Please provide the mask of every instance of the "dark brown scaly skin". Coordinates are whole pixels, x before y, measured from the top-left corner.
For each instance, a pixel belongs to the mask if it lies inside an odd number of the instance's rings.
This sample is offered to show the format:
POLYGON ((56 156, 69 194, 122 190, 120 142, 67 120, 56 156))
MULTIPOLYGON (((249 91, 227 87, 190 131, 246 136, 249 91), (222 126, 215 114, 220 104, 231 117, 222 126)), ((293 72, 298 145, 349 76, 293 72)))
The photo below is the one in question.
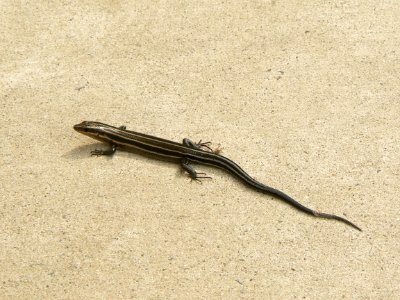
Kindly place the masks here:
POLYGON ((235 176, 254 189, 260 192, 273 195, 283 200, 298 209, 313 216, 328 219, 334 219, 347 224, 360 231, 363 231, 358 226, 346 219, 337 215, 324 213, 313 210, 305 206, 286 194, 278 190, 265 185, 257 181, 248 175, 241 167, 231 160, 211 150, 208 145, 210 143, 194 143, 187 139, 184 139, 182 144, 168 140, 144 134, 128 130, 127 131, 125 126, 117 127, 112 126, 98 122, 85 121, 74 126, 75 130, 81 133, 111 145, 111 148, 107 150, 97 150, 92 151, 92 155, 111 155, 115 153, 117 146, 127 150, 134 149, 145 154, 151 154, 172 160, 180 163, 184 170, 187 171, 192 179, 197 180, 204 178, 211 178, 206 176, 198 176, 205 174, 196 172, 190 163, 195 162, 209 165, 223 169, 235 176), (206 150, 201 149, 206 147, 206 150))

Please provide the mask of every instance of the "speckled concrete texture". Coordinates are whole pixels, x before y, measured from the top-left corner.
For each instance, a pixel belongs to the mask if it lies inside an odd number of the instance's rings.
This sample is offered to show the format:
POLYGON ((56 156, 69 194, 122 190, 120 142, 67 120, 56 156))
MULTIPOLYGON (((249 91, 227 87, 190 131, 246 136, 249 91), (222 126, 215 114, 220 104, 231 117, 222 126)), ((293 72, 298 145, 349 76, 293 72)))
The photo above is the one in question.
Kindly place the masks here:
POLYGON ((400 79, 400 2, 396 1, 112 1, 4 1, 0 1, 0 150, 0 299, 238 299, 336 299, 394 299, 400 296, 400 79), (125 152, 117 152, 113 158, 90 157, 90 150, 101 147, 99 143, 73 131, 72 126, 84 120, 95 120, 177 141, 186 137, 220 144, 224 155, 234 160, 258 180, 288 193, 304 204, 318 210, 345 216, 364 229, 359 232, 339 222, 317 219, 300 212, 279 200, 253 191, 223 171, 204 166, 195 167, 214 178, 201 184, 191 183, 177 165, 125 152))

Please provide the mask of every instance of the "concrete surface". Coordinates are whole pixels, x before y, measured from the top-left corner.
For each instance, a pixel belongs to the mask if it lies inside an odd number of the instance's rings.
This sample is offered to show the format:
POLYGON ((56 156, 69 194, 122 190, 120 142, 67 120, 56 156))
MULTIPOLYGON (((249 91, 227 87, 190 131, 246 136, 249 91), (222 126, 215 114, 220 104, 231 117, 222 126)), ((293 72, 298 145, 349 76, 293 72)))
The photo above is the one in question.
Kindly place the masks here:
POLYGON ((400 1, 126 1, 4 1, 0 2, 0 87, 1 99, 0 214, 0 299, 158 299, 162 298, 199 299, 331 298, 380 299, 399 299, 400 183, 400 58, 400 1), (310 217, 271 197, 252 191, 223 171, 203 166, 197 167, 214 178, 201 184, 191 183, 176 165, 120 151, 112 158, 90 157, 89 152, 100 144, 73 131, 72 126, 84 120, 97 120, 178 141, 185 137, 212 141, 224 148, 223 154, 233 159, 258 180, 287 192, 304 204, 321 211, 343 215, 363 228, 361 233, 339 222, 310 217))

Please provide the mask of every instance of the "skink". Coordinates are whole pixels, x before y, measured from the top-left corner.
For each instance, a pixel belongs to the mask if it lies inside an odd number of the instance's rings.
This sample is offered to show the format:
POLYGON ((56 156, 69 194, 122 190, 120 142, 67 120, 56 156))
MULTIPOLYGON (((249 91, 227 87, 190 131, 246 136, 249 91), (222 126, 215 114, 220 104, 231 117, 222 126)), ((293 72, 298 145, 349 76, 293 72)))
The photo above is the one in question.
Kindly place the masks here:
POLYGON ((74 126, 74 130, 93 138, 108 143, 111 147, 106 150, 95 150, 90 153, 93 155, 110 155, 114 154, 117 148, 137 150, 146 154, 151 154, 178 162, 189 175, 192 179, 197 180, 211 177, 203 176, 205 173, 198 173, 191 165, 192 162, 209 165, 220 168, 228 172, 237 177, 249 186, 259 192, 276 196, 298 209, 313 216, 328 219, 334 219, 347 224, 360 231, 362 230, 353 223, 342 217, 313 210, 303 205, 291 197, 281 191, 260 183, 251 177, 237 164, 231 160, 213 151, 209 148, 208 143, 194 143, 188 139, 184 139, 182 144, 168 140, 128 130, 127 131, 125 126, 117 127, 111 126, 103 123, 90 121, 85 121, 74 126))

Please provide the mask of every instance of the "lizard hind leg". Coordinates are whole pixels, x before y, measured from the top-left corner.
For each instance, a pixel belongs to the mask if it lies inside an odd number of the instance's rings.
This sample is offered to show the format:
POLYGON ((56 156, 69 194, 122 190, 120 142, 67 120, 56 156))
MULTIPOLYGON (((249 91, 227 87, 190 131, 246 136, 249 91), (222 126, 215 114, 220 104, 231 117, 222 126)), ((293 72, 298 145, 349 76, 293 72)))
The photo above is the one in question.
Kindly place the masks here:
POLYGON ((202 148, 206 148, 209 152, 214 152, 214 151, 209 145, 212 143, 210 142, 202 142, 202 140, 201 140, 197 143, 194 142, 187 138, 184 138, 182 143, 186 146, 197 150, 205 150, 202 148))
POLYGON ((190 165, 190 160, 186 158, 183 158, 181 162, 181 165, 184 170, 188 173, 190 178, 198 182, 201 182, 201 179, 210 179, 213 177, 207 176, 203 176, 207 174, 198 172, 190 165))

